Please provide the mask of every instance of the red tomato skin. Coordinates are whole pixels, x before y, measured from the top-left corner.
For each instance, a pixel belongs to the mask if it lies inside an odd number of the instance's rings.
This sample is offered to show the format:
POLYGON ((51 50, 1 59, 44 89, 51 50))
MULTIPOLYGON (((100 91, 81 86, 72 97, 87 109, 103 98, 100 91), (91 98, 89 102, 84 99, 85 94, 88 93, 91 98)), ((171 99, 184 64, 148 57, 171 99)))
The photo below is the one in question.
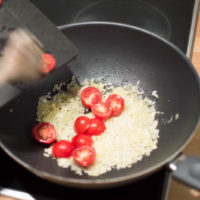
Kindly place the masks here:
POLYGON ((89 128, 90 124, 90 118, 89 118, 85 116, 81 116, 77 118, 74 124, 74 129, 76 133, 81 134, 83 133, 89 128))
POLYGON ((120 96, 116 94, 111 94, 113 95, 110 95, 106 101, 106 104, 111 108, 112 112, 111 111, 111 116, 116 116, 121 115, 119 114, 123 111, 124 107, 124 99, 120 96), (112 101, 115 105, 116 106, 112 106, 112 101))
POLYGON ((91 136, 94 135, 99 135, 105 131, 106 129, 106 127, 104 121, 102 119, 94 118, 92 120, 91 118, 90 126, 85 133, 86 134, 91 136))
POLYGON ((101 119, 106 119, 110 117, 112 112, 111 108, 105 103, 103 102, 102 102, 92 105, 91 110, 93 114, 97 117, 101 119))
POLYGON ((94 87, 88 87, 84 89, 83 90, 81 93, 81 100, 83 105, 88 108, 91 108, 92 105, 97 103, 100 102, 101 102, 102 98, 101 92, 98 89, 94 87))
POLYGON ((79 134, 75 136, 72 138, 72 144, 74 148, 77 148, 81 146, 92 146, 94 142, 93 141, 92 137, 88 135, 84 134, 79 134))
POLYGON ((56 61, 54 57, 53 56, 53 55, 46 53, 44 53, 42 57, 42 66, 40 72, 43 74, 47 74, 52 71, 55 67, 56 65, 56 61))
POLYGON ((87 146, 87 145, 85 146, 81 146, 75 149, 73 152, 72 156, 75 162, 79 164, 79 165, 83 167, 87 167, 93 163, 96 157, 96 153, 94 148, 91 146, 87 146), (82 155, 80 154, 83 153, 82 155), (87 156, 86 154, 87 152, 87 156))
POLYGON ((69 158, 72 154, 73 150, 73 146, 72 145, 69 141, 65 140, 61 140, 57 142, 53 145, 52 150, 52 155, 53 153, 54 157, 59 158, 69 158))
POLYGON ((32 130, 32 134, 36 141, 37 141, 44 144, 48 144, 53 143, 56 139, 56 131, 54 126, 48 122, 44 122, 37 124, 32 130))

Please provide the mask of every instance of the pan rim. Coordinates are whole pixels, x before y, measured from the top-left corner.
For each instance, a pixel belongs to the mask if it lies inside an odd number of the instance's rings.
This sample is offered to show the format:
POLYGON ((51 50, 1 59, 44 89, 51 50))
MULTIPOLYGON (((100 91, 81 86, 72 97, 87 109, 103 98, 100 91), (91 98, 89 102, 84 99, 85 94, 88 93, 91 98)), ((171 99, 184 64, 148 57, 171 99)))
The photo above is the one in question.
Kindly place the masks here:
MULTIPOLYGON (((188 139, 182 145, 179 149, 166 159, 147 169, 140 172, 119 177, 100 179, 99 180, 97 176, 95 180, 86 179, 82 179, 63 177, 51 174, 47 172, 38 170, 25 162, 8 150, 4 144, 0 140, 0 147, 14 160, 19 164, 37 176, 50 181, 56 183, 68 186, 75 184, 77 184, 73 186, 80 187, 84 187, 93 186, 93 188, 97 188, 101 185, 107 186, 113 184, 120 183, 137 180, 150 174, 171 162, 180 154, 184 147, 189 143, 198 127, 199 123, 200 115, 200 111, 196 120, 195 125, 188 139)), ((199 92, 200 90, 200 81, 197 72, 192 64, 182 51, 177 47, 170 42, 148 31, 141 28, 130 25, 122 24, 123 23, 107 22, 88 22, 76 23, 65 25, 58 28, 61 30, 78 27, 83 26, 98 25, 115 26, 141 32, 163 42, 175 51, 186 61, 192 72, 198 84, 199 92)))

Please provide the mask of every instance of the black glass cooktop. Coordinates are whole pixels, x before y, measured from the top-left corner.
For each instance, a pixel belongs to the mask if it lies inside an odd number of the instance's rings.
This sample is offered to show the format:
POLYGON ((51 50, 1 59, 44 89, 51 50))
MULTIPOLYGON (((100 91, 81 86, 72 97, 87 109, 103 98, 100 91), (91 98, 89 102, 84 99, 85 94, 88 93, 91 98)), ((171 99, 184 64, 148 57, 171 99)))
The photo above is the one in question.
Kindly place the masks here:
POLYGON ((188 44, 190 39, 190 34, 192 22, 193 12, 196 6, 194 5, 199 1, 191 0, 55 0, 32 0, 32 2, 40 8, 49 18, 53 22, 58 26, 62 26, 66 24, 73 23, 93 21, 107 21, 118 22, 137 26, 143 28, 156 34, 172 42, 184 52, 187 53, 188 44))
POLYGON ((29 172, 19 165, 16 164, 12 159, 8 158, 6 154, 0 150, 0 161, 1 165, 0 176, 0 187, 11 188, 17 190, 24 191, 30 194, 34 199, 41 200, 51 200, 82 199, 93 200, 97 198, 100 199, 110 199, 123 200, 128 197, 134 197, 134 199, 139 199, 141 200, 146 199, 149 197, 153 197, 154 200, 160 200, 164 189, 163 184, 167 176, 166 172, 164 169, 160 171, 154 175, 137 182, 137 184, 129 184, 129 185, 113 189, 99 190, 82 190, 74 189, 56 185, 56 184, 48 182, 37 177, 29 172))
MULTIPOLYGON (((172 42, 186 54, 188 54, 188 49, 192 40, 191 34, 194 30, 194 14, 198 1, 192 0, 107 0, 31 0, 58 28, 62 29, 66 24, 93 21, 110 21, 123 23, 140 27, 152 32, 172 42)), ((27 192, 32 195, 33 199, 45 200, 54 199, 58 200, 69 199, 93 199, 97 197, 100 199, 123 199, 127 198, 144 200, 148 199, 159 200, 167 199, 167 195, 169 182, 169 175, 166 169, 164 168, 152 175, 144 179, 131 184, 114 189, 95 191, 97 190, 80 190, 59 186, 41 179, 32 174, 17 164, 11 159, 0 149, 0 161, 1 165, 0 176, 0 187, 14 189, 27 192)))

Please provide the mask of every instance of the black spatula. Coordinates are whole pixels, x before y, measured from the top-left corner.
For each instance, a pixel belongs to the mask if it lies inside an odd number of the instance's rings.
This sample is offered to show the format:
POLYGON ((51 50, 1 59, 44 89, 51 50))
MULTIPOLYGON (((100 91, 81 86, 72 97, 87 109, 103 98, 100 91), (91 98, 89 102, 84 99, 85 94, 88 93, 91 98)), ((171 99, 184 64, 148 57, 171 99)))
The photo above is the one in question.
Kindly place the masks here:
POLYGON ((61 66, 66 63, 70 61, 71 59, 77 55, 77 49, 63 33, 57 29, 55 25, 35 6, 28 0, 4 0, 2 5, 0 9, 0 38, 4 38, 7 36, 7 32, 12 29, 16 27, 24 27, 34 34, 44 46, 46 50, 52 53, 56 59, 57 63, 57 67, 61 66))
MULTIPOLYGON (((65 35, 60 31, 56 27, 43 13, 28 0, 4 0, 0 8, 0 50, 2 50, 5 44, 5 41, 8 36, 8 33, 14 29, 20 27, 28 29, 32 34, 36 36, 43 45, 46 51, 52 53, 55 58, 57 63, 55 67, 59 67, 65 64, 74 58, 78 53, 77 49, 65 35)), ((9 100, 21 91, 19 89, 15 89, 12 85, 6 83, 5 87, 0 89, 1 97, 4 96, 7 98, 0 98, 0 106, 4 104, 9 100)))

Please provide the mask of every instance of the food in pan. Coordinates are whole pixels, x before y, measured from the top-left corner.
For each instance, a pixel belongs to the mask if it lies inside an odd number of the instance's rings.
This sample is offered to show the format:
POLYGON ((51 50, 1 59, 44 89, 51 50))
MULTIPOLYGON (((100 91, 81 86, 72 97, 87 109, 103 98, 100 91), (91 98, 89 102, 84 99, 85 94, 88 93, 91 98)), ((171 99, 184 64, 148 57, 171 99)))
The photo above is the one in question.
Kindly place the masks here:
POLYGON ((91 176, 98 176, 107 172, 113 169, 120 169, 130 167, 135 163, 139 161, 145 156, 149 156, 152 151, 157 148, 158 138, 159 138, 158 121, 156 117, 157 112, 155 106, 155 102, 146 97, 142 97, 143 92, 139 90, 138 85, 134 86, 130 84, 122 86, 114 86, 110 83, 104 83, 100 80, 95 82, 93 78, 91 81, 86 80, 79 85, 73 77, 72 82, 67 85, 67 90, 62 92, 61 88, 62 84, 55 86, 53 91, 58 90, 57 94, 53 96, 49 94, 41 97, 38 102, 37 115, 37 121, 40 123, 49 123, 55 127, 56 133, 56 142, 44 150, 44 156, 53 156, 56 160, 59 166, 65 168, 69 168, 79 175, 85 173, 91 176))
POLYGON ((55 67, 56 65, 56 61, 54 57, 52 57, 54 56, 48 53, 44 53, 42 56, 42 67, 40 71, 42 74, 47 74, 52 71, 55 67))
POLYGON ((56 140, 56 131, 53 125, 47 122, 43 122, 38 124, 33 128, 33 131, 32 129, 33 136, 36 140, 37 141, 41 143, 48 144, 50 144, 56 140))

